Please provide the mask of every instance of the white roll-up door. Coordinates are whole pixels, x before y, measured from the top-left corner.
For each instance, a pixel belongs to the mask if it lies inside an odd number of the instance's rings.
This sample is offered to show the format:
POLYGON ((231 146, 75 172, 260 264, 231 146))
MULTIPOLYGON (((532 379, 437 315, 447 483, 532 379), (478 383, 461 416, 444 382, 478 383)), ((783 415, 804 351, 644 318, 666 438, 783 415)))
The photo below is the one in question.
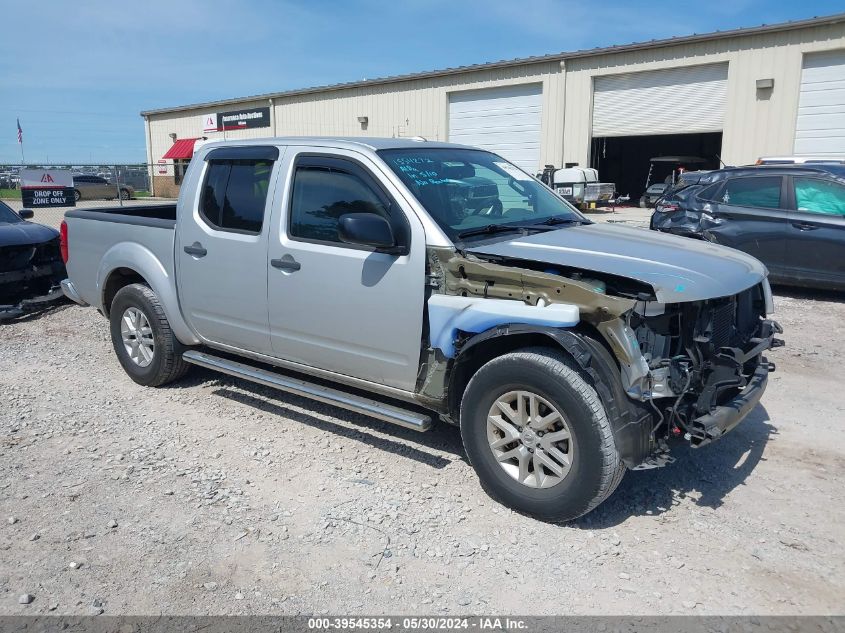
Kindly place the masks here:
POLYGON ((497 153, 532 174, 539 170, 542 108, 542 84, 527 84, 498 88, 452 93, 449 99, 449 138, 451 142, 478 147, 497 153))
POLYGON ((845 50, 806 55, 803 63, 794 148, 795 155, 845 156, 845 50))
POLYGON ((715 132, 722 131, 725 111, 728 64, 714 64, 596 77, 594 83, 592 137, 602 137, 715 132))

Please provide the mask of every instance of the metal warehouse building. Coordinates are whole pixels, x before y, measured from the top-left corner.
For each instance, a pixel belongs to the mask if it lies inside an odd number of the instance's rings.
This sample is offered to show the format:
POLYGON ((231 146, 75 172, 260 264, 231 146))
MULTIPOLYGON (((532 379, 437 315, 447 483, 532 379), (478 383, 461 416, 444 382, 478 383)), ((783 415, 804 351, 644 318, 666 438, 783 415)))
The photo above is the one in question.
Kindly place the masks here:
POLYGON ((148 163, 153 164, 153 186, 155 195, 175 195, 197 139, 244 138, 275 136, 420 136, 432 140, 446 140, 491 149, 534 174, 548 164, 560 167, 570 162, 599 168, 602 180, 616 182, 618 191, 638 195, 643 189, 651 157, 663 155, 703 156, 706 166, 749 164, 764 155, 845 155, 845 14, 793 22, 448 69, 141 112, 144 117, 148 163))

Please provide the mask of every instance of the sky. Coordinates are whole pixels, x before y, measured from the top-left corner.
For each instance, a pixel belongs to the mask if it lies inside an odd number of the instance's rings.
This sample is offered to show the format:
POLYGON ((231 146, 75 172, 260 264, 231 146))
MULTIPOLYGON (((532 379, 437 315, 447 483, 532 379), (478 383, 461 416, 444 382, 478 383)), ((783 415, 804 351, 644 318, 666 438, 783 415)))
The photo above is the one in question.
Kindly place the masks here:
POLYGON ((0 0, 0 16, 5 27, 0 34, 0 163, 21 163, 21 147, 17 142, 16 118, 21 120, 26 162, 60 164, 144 162, 145 150, 142 110, 436 69, 800 19, 843 11, 841 0, 710 0, 703 5, 672 0, 576 0, 126 0, 120 1, 0 0))

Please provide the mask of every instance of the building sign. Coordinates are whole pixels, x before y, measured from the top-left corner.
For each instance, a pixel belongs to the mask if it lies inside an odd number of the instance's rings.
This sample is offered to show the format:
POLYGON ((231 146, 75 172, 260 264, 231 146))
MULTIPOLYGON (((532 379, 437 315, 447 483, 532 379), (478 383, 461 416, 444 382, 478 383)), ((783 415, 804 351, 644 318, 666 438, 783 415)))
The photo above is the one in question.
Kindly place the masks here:
POLYGON ((218 120, 219 118, 218 113, 212 113, 203 116, 203 132, 212 132, 219 131, 219 125, 218 120))
POLYGON ((262 107, 233 111, 207 114, 203 116, 203 132, 227 131, 243 129, 262 128, 270 127, 270 107, 262 107))
POLYGON ((75 206, 73 179, 72 173, 68 170, 27 169, 20 171, 22 203, 25 208, 68 207, 75 206))
POLYGON ((157 161, 158 166, 157 167, 159 175, 166 175, 168 171, 168 166, 166 160, 161 159, 157 161))

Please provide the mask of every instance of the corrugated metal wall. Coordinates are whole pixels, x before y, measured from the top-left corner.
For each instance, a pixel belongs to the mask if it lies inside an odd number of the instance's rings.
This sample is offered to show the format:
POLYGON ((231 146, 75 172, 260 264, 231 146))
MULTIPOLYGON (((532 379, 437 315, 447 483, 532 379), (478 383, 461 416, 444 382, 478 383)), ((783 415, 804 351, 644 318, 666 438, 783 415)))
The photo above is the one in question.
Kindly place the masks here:
MULTIPOLYGON (((792 153, 803 55, 808 52, 845 48, 845 29, 840 23, 788 31, 747 35, 673 46, 589 56, 566 60, 565 69, 560 62, 528 63, 514 67, 487 69, 442 76, 278 98, 274 100, 273 115, 276 135, 421 136, 434 140, 448 140, 448 97, 450 92, 535 82, 543 83, 542 141, 541 162, 560 166, 565 162, 588 164, 591 133, 593 79, 598 76, 721 62, 729 63, 727 104, 724 125, 723 158, 729 164, 748 164, 763 155, 792 153), (774 90, 757 92, 755 81, 762 78, 774 78, 774 90), (368 117, 367 129, 362 129, 357 119, 361 116, 368 117)), ((266 99, 221 107, 152 115, 149 119, 149 160, 156 163, 172 144, 170 132, 181 138, 203 136, 201 115, 214 111, 268 106, 266 99)), ((271 136, 272 127, 228 132, 227 138, 271 136)), ((219 139, 221 132, 207 135, 219 139)))
POLYGON ((729 63, 726 112, 723 133, 722 159, 728 164, 738 165, 752 163, 762 155, 792 154, 796 121, 802 60, 804 53, 845 47, 845 28, 838 24, 812 27, 791 31, 743 36, 727 39, 581 58, 567 61, 564 148, 564 161, 588 164, 592 113, 592 88, 594 77, 598 76, 722 62, 729 63), (756 91, 756 79, 772 78, 776 81, 772 91, 756 91))

